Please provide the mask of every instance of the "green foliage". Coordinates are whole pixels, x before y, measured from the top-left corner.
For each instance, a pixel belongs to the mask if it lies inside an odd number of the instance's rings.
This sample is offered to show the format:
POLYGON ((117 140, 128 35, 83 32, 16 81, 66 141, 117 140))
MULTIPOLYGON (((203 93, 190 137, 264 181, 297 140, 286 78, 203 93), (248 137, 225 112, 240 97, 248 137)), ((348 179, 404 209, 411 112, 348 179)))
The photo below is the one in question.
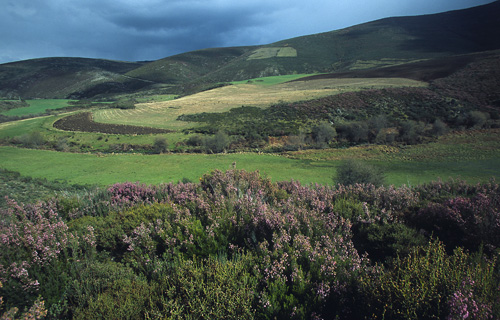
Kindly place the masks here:
POLYGON ((347 160, 337 168, 337 174, 333 179, 335 183, 346 185, 350 185, 359 183, 362 184, 372 184, 376 186, 379 186, 383 184, 385 179, 384 174, 380 169, 367 163, 359 161, 353 160, 347 160))
POLYGON ((227 134, 221 131, 218 131, 214 136, 206 138, 205 142, 206 150, 211 153, 220 153, 226 150, 229 145, 230 141, 230 140, 227 134))
POLYGON ((468 298, 476 305, 476 311, 469 310, 472 316, 485 319, 491 316, 491 311, 494 306, 488 301, 489 297, 498 296, 497 288, 498 280, 496 274, 496 261, 490 263, 483 259, 480 254, 469 254, 460 249, 456 250, 451 257, 447 255, 443 244, 437 241, 432 241, 426 246, 412 248, 408 256, 399 256, 394 260, 393 265, 386 271, 379 270, 370 276, 360 279, 361 288, 369 298, 365 305, 360 305, 372 318, 395 319, 422 319, 443 318, 450 314, 451 309, 457 307, 466 311, 468 306, 462 301, 460 306, 453 306, 456 302, 453 298, 460 290, 463 282, 471 281, 474 285, 468 298))
POLYGON ((22 176, 20 173, 0 168, 0 208, 5 208, 7 204, 5 196, 20 203, 33 203, 40 200, 45 200, 50 198, 63 191, 67 195, 77 193, 91 187, 78 185, 72 185, 63 181, 53 181, 45 179, 22 176))
POLYGON ((321 147, 325 147, 329 146, 329 143, 335 138, 337 134, 335 128, 332 127, 329 123, 325 122, 320 122, 319 124, 313 127, 312 131, 312 135, 315 142, 321 147))
POLYGON ((371 223, 367 224, 363 223, 354 226, 354 236, 353 240, 356 247, 360 253, 367 252, 370 259, 376 262, 383 263, 385 262, 390 263, 392 259, 398 256, 405 257, 413 247, 425 245, 425 237, 413 229, 402 223, 371 223))
POLYGON ((135 109, 135 104, 138 102, 134 100, 124 100, 126 101, 122 101, 116 102, 112 104, 106 105, 111 108, 115 108, 124 110, 135 109))
POLYGON ((498 230, 494 224, 498 219, 498 184, 474 184, 438 182, 416 188, 375 187, 371 184, 324 186, 304 186, 296 181, 275 183, 256 172, 238 170, 216 171, 203 175, 198 184, 183 183, 152 186, 136 183, 118 183, 105 190, 74 194, 33 205, 25 205, 9 202, 8 210, 2 210, 0 272, 6 286, 0 290, 7 308, 31 306, 39 295, 46 302, 49 318, 88 318, 255 319, 310 319, 315 317, 346 319, 380 318, 397 319, 463 318, 467 311, 470 318, 498 318, 500 293, 497 260, 498 230), (454 222, 466 221, 469 230, 450 255, 442 243, 424 238, 428 227, 419 232, 411 226, 418 215, 442 228, 441 217, 433 214, 455 209, 454 222), (474 237, 477 232, 485 246, 485 252, 474 237), (471 252, 461 249, 466 244, 471 252))
MULTIPOLYGON (((255 304, 258 279, 252 272, 255 261, 251 255, 238 256, 229 260, 223 255, 216 257, 211 257, 200 261, 186 260, 182 258, 175 260, 169 269, 167 275, 161 277, 159 287, 162 297, 159 308, 162 312, 160 316, 172 319, 255 319, 255 304)), ((150 316, 155 316, 154 310, 150 316)))
MULTIPOLYGON (((65 297, 71 309, 73 319, 107 319, 112 318, 143 319, 145 314, 148 310, 147 305, 152 289, 145 280, 140 278, 129 268, 122 264, 110 261, 101 263, 94 261, 88 264, 82 263, 77 263, 78 272, 68 287, 65 297)), ((69 316, 64 314, 59 316, 65 317, 69 316)))
POLYGON ((425 130, 425 123, 420 121, 418 122, 411 120, 403 123, 400 129, 399 136, 399 140, 405 142, 409 144, 415 144, 421 142, 423 137, 423 134, 425 130))
POLYGON ((153 145, 153 149, 154 153, 158 154, 166 152, 168 148, 168 144, 166 139, 162 137, 156 137, 154 140, 153 145))
POLYGON ((38 131, 32 131, 34 132, 27 133, 21 136, 14 138, 13 141, 15 144, 19 144, 24 147, 31 148, 38 148, 40 147, 46 143, 44 136, 38 131))
POLYGON ((473 128, 476 129, 480 129, 484 127, 486 123, 489 118, 489 114, 479 111, 472 111, 467 114, 467 122, 468 126, 473 128))

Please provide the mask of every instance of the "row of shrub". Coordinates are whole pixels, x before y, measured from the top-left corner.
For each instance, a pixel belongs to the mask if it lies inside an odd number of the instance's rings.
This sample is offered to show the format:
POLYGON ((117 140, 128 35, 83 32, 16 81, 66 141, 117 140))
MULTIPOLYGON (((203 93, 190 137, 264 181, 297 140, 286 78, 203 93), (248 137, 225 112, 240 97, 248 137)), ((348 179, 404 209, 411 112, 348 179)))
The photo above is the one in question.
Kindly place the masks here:
POLYGON ((478 129, 498 126, 498 114, 477 110, 475 107, 442 97, 428 89, 416 88, 372 90, 352 93, 345 93, 310 101, 293 103, 281 103, 264 109, 255 107, 243 106, 224 113, 207 113, 180 115, 177 120, 206 123, 202 125, 185 131, 203 134, 213 134, 221 130, 240 140, 238 146, 261 147, 268 137, 288 136, 288 140, 285 144, 285 149, 295 150, 301 148, 322 148, 339 144, 355 144, 366 143, 389 144, 393 143, 416 144, 445 133, 450 129, 462 130, 469 128, 478 129), (325 129, 335 132, 325 137, 317 134, 325 129))
POLYGON ((473 185, 458 181, 436 182, 416 187, 376 187, 371 184, 338 185, 330 187, 318 185, 305 186, 295 181, 274 183, 255 172, 230 170, 226 172, 215 171, 200 178, 199 183, 171 183, 154 186, 132 183, 115 184, 106 189, 86 190, 34 204, 24 204, 11 201, 2 214, 0 238, 0 280, 5 312, 15 307, 28 310, 33 305, 49 318, 210 319, 460 319, 491 319, 500 317, 500 279, 497 261, 500 243, 500 188, 495 182, 473 185))

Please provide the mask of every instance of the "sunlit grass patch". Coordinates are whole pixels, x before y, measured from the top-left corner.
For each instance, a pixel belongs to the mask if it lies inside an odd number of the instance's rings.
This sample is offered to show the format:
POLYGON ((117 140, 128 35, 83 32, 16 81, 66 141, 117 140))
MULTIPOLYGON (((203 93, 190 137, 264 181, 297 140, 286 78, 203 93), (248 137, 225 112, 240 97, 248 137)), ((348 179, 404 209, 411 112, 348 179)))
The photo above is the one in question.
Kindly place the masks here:
POLYGON ((299 75, 270 77, 262 78, 264 83, 269 85, 260 85, 260 82, 248 83, 239 83, 210 90, 168 101, 137 104, 135 109, 123 110, 112 109, 108 110, 99 110, 94 113, 94 120, 98 122, 144 126, 176 130, 193 127, 194 124, 176 120, 181 115, 209 112, 224 112, 234 108, 243 106, 268 107, 274 104, 285 102, 289 103, 293 102, 310 100, 346 92, 394 87, 422 87, 428 85, 423 82, 403 78, 337 79, 326 79, 307 81, 286 82, 299 75))
POLYGON ((264 59, 276 57, 297 57, 297 50, 291 47, 263 47, 265 48, 260 48, 254 51, 247 59, 248 60, 264 59))
POLYGON ((46 112, 46 110, 61 109, 69 106, 69 102, 75 100, 61 99, 37 99, 33 100, 26 100, 30 107, 25 107, 13 109, 7 111, 2 114, 9 116, 21 116, 33 114, 34 115, 38 114, 42 114, 46 112))

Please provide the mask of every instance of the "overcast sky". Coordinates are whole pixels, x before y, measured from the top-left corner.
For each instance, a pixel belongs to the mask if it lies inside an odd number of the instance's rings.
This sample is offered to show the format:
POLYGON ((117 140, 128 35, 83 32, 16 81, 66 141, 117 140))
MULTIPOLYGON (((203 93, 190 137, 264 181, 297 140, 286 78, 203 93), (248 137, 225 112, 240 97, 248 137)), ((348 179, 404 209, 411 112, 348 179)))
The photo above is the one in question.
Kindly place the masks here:
POLYGON ((492 0, 0 0, 0 63, 34 58, 58 56, 100 58, 129 61, 154 60, 181 53, 204 48, 236 46, 266 44, 294 37, 335 30, 386 17, 428 14, 466 8, 493 2, 492 0))

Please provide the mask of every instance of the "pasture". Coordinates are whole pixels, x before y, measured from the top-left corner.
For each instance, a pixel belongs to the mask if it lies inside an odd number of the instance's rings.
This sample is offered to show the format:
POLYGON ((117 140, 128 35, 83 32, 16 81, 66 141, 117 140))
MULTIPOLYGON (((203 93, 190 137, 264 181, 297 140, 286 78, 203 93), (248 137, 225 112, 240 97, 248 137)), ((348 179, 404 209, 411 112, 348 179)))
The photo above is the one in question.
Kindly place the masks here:
POLYGON ((42 114, 46 112, 46 110, 52 110, 64 108, 69 106, 69 102, 73 100, 63 99, 36 99, 32 100, 26 100, 30 107, 27 107, 12 109, 3 113, 4 115, 11 116, 18 116, 33 115, 42 114))
POLYGON ((401 185, 406 184, 415 185, 439 179, 460 178, 472 183, 488 181, 492 178, 500 179, 500 137, 498 130, 477 132, 473 134, 454 134, 443 137, 433 143, 402 148, 379 146, 342 149, 313 150, 289 153, 284 156, 271 154, 241 153, 212 155, 202 154, 175 154, 153 155, 129 154, 81 154, 7 147, 0 147, 3 168, 19 172, 23 175, 54 180, 65 180, 71 183, 108 185, 116 182, 135 181, 151 184, 180 181, 184 179, 195 181, 205 173, 215 169, 225 170, 231 168, 234 162, 237 168, 252 171, 258 170, 274 181, 288 181, 293 179, 305 183, 332 184, 332 177, 342 160, 351 159, 362 159, 382 168, 386 172, 387 184, 401 185))
POLYGON ((176 120, 179 115, 206 112, 223 112, 246 104, 264 108, 276 103, 301 101, 344 92, 379 88, 413 86, 422 87, 427 83, 405 79, 329 79, 288 82, 293 77, 268 77, 261 80, 253 79, 251 83, 239 83, 176 99, 168 95, 153 97, 146 103, 138 103, 136 109, 99 109, 94 112, 94 120, 98 122, 138 125, 178 130, 178 132, 155 135, 125 135, 61 131, 53 128, 53 123, 62 116, 47 116, 0 124, 0 139, 8 139, 35 131, 39 132, 51 143, 64 140, 70 145, 87 146, 78 150, 95 153, 72 153, 4 147, 0 147, 1 167, 28 176, 57 180, 64 180, 71 183, 108 185, 116 182, 139 181, 150 184, 180 181, 184 179, 195 181, 205 173, 215 169, 227 170, 235 163, 237 168, 251 171, 258 170, 275 181, 299 180, 303 183, 332 184, 332 177, 341 161, 347 159, 363 159, 383 168, 387 176, 387 183, 397 185, 409 184, 413 185, 439 179, 460 178, 469 182, 488 181, 491 177, 500 178, 500 143, 499 130, 471 131, 461 134, 451 134, 429 144, 402 147, 392 146, 361 146, 343 149, 308 150, 283 154, 234 153, 213 155, 201 154, 170 154, 156 155, 99 153, 109 151, 111 145, 151 145, 155 137, 161 136, 167 139, 171 150, 175 149, 175 143, 188 138, 180 130, 198 125, 176 120))
POLYGON ((267 107, 282 102, 289 102, 304 101, 344 92, 395 87, 425 87, 426 83, 409 79, 395 78, 372 78, 368 79, 325 79, 310 81, 300 81, 280 83, 275 85, 264 86, 252 83, 239 84, 218 88, 173 100, 161 102, 143 103, 137 104, 135 109, 126 110, 112 109, 98 110, 93 114, 96 122, 156 127, 166 129, 180 130, 194 126, 193 123, 188 123, 176 120, 179 115, 207 112, 224 112, 236 107, 246 106, 267 107))

